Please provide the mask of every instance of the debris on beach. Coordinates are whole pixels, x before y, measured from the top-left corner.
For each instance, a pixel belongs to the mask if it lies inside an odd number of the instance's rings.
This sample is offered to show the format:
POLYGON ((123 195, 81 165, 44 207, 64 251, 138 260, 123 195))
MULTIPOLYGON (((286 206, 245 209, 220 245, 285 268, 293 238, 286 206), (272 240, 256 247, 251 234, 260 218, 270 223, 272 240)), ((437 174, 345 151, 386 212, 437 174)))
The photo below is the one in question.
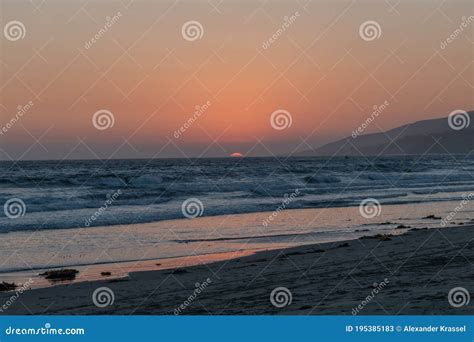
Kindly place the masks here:
POLYGON ((429 215, 425 217, 422 218, 424 219, 435 219, 437 220, 442 218, 437 216, 436 216, 433 214, 429 215))
POLYGON ((18 287, 17 286, 15 283, 11 283, 3 282, 1 283, 0 284, 0 292, 2 292, 14 290, 18 287))
POLYGON ((111 279, 107 282, 110 283, 114 283, 123 282, 130 281, 130 279, 128 278, 123 277, 125 278, 119 278, 111 279))
POLYGON ((49 280, 56 281, 71 280, 75 279, 76 275, 80 272, 74 269, 62 269, 60 270, 52 270, 39 274, 39 275, 44 277, 49 280))
POLYGON ((112 273, 107 271, 105 272, 101 272, 101 275, 104 276, 110 276, 111 274, 112 273))
POLYGON ((375 234, 377 235, 365 236, 364 236, 359 239, 377 239, 381 241, 387 241, 392 239, 390 238, 394 235, 386 234, 375 234))

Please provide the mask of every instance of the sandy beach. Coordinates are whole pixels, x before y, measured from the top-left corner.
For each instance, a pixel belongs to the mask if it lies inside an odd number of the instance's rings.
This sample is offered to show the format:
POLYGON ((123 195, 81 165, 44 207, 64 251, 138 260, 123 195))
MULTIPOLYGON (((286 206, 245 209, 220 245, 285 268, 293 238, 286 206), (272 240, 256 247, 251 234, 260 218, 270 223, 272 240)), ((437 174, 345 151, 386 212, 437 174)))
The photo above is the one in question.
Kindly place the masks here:
MULTIPOLYGON (((156 314, 169 315, 180 314, 245 315, 262 314, 319 315, 334 314, 430 315, 437 314, 460 315, 472 313, 472 304, 455 308, 448 301, 448 293, 452 288, 459 287, 470 289, 474 287, 473 269, 474 251, 473 246, 474 226, 464 226, 435 229, 413 229, 396 236, 382 235, 374 237, 364 237, 343 242, 326 243, 260 252, 227 260, 182 268, 152 271, 133 272, 122 278, 92 281, 28 290, 11 303, 2 314, 85 314, 90 315, 113 314, 156 314), (94 291, 101 287, 108 287, 113 293, 114 303, 103 308, 95 306, 92 299, 94 291), (290 296, 282 307, 273 306, 270 297, 272 291, 280 287, 288 288, 290 296)), ((0 303, 6 303, 14 292, 2 292, 0 296, 0 303)))

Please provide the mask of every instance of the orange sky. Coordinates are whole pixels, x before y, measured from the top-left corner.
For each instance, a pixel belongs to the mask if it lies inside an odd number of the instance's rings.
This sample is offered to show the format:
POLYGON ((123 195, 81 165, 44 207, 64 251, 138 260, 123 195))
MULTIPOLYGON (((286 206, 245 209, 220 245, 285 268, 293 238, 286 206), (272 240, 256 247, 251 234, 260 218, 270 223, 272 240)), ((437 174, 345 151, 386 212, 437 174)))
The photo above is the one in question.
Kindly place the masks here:
POLYGON ((35 4, 28 1, 2 1, 1 28, 14 19, 24 24, 26 30, 24 39, 10 41, 2 34, 0 52, 0 127, 6 125, 15 115, 18 106, 32 102, 33 106, 0 137, 0 159, 22 159, 218 156, 238 151, 246 155, 286 154, 347 136, 371 115, 372 107, 386 102, 390 104, 366 132, 375 132, 422 119, 446 116, 454 109, 473 109, 473 59, 474 21, 442 50, 440 45, 474 10, 472 1, 402 1, 394 8, 383 1, 275 1, 266 3, 253 1, 225 1, 221 4, 191 1, 98 1, 47 1, 35 4), (270 123, 271 114, 280 108, 291 114, 292 126, 282 130, 274 129, 270 123), (370 41, 361 40, 359 26, 369 20, 376 21, 381 29, 380 38, 370 41), (113 126, 102 131, 92 124, 93 114, 100 110, 109 110, 115 120, 113 126), (202 37, 191 42, 183 38, 182 25, 191 20, 200 22, 203 29, 202 37), (119 18, 89 48, 85 46, 115 14, 119 18), (294 21, 265 49, 261 46, 293 15, 294 21), (194 114, 195 120, 176 137, 176 133, 194 114), (197 116, 192 112, 206 104, 206 108, 197 116))

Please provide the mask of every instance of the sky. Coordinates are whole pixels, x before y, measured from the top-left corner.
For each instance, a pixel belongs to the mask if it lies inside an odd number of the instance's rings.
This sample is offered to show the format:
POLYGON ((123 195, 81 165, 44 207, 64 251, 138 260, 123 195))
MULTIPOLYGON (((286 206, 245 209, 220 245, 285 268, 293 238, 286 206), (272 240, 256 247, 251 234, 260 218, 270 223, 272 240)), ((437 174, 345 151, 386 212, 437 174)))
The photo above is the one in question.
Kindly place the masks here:
POLYGON ((2 34, 0 42, 0 160, 192 157, 218 157, 237 152, 247 156, 291 155, 347 136, 370 117, 374 107, 386 103, 383 110, 363 133, 378 132, 423 119, 446 117, 454 110, 473 110, 474 102, 474 4, 470 1, 304 1, 74 1, 23 1, 1 0, 0 5, 2 34))

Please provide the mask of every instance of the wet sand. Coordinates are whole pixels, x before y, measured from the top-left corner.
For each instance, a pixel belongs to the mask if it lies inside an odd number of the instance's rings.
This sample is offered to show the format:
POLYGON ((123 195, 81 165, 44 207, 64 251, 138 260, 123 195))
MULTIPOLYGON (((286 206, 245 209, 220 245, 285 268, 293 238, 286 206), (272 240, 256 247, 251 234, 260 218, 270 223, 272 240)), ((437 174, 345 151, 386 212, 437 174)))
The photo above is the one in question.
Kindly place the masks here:
MULTIPOLYGON (((29 290, 21 295, 2 314, 145 314, 163 315, 184 314, 291 314, 310 314, 317 315, 334 314, 349 315, 388 314, 392 315, 403 314, 419 315, 434 314, 460 315, 473 313, 473 303, 456 308, 450 305, 447 295, 452 288, 461 287, 471 291, 474 287, 474 251, 473 247, 474 227, 468 225, 450 228, 409 230, 403 235, 363 238, 342 242, 316 244, 284 249, 265 251, 228 260, 175 269, 133 272, 122 278, 83 282, 29 290), (94 291, 100 287, 106 287, 113 291, 113 304, 97 308, 92 299, 94 291), (275 307, 270 298, 273 289, 283 286, 289 290, 289 295, 276 297, 275 307), (288 304, 279 308, 279 303, 288 304)), ((0 293, 0 304, 5 303, 15 292, 0 293)))

